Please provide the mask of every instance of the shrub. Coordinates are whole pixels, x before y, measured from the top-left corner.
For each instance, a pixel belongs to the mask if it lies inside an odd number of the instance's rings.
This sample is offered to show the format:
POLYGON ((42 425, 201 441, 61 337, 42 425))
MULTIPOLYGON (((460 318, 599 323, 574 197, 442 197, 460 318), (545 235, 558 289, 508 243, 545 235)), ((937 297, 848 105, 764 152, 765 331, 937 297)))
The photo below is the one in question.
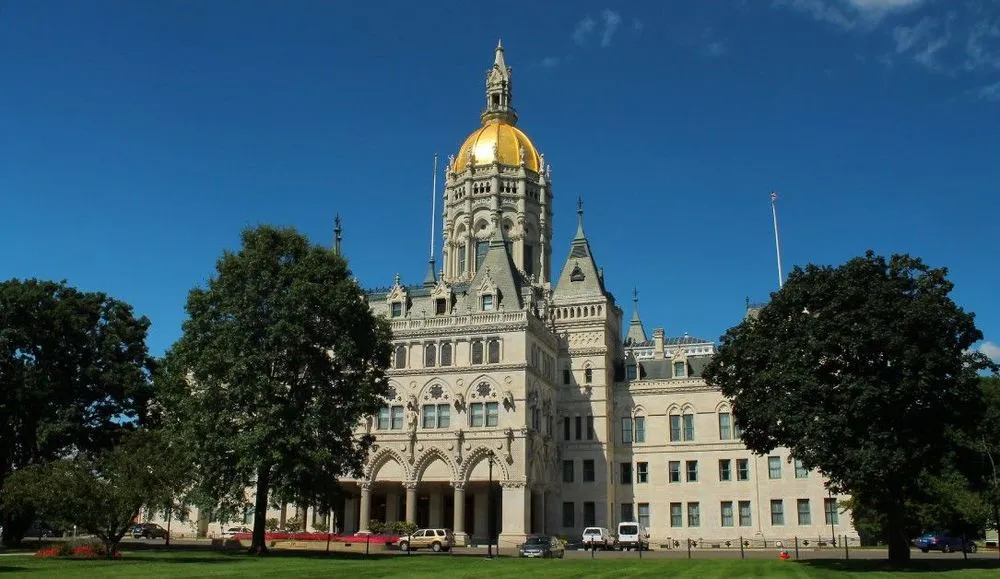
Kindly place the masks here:
POLYGON ((272 532, 277 531, 280 527, 280 522, 278 518, 268 518, 265 522, 265 529, 272 532))
POLYGON ((375 520, 369 521, 369 529, 372 534, 381 534, 387 531, 391 527, 392 523, 384 523, 381 521, 375 520))
POLYGON ((60 546, 52 546, 50 547, 44 547, 35 552, 35 556, 41 558, 47 558, 58 557, 62 555, 60 546))

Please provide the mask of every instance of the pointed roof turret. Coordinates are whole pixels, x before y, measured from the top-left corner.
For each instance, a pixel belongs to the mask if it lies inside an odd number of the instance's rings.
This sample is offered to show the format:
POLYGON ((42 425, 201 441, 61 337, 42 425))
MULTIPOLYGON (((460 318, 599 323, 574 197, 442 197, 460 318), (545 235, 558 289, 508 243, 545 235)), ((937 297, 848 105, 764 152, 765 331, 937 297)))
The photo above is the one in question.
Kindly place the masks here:
POLYGON ((506 65, 503 44, 499 41, 495 51, 494 63, 487 73, 486 86, 486 107, 481 116, 483 126, 491 122, 499 122, 512 125, 516 124, 517 118, 516 112, 512 105, 512 69, 506 65))
POLYGON ((607 296, 602 277, 599 273, 583 228, 583 207, 582 198, 578 198, 577 210, 578 218, 578 226, 576 234, 571 243, 570 254, 564 265, 554 291, 554 296, 559 298, 568 299, 579 297, 602 297, 607 296))
POLYGON ((626 343, 642 343, 647 341, 647 336, 640 318, 638 306, 638 292, 636 288, 633 291, 633 312, 626 337, 626 343))

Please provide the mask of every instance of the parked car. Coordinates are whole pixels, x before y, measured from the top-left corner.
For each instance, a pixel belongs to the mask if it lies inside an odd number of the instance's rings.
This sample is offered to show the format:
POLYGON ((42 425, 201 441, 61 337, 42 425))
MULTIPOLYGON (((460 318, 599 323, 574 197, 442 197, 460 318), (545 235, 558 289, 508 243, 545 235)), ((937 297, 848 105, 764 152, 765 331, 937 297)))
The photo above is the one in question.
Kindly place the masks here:
POLYGON ((923 535, 914 541, 914 545, 923 552, 926 553, 931 550, 939 550, 945 553, 956 551, 965 551, 971 553, 975 553, 977 549, 976 544, 970 539, 964 539, 960 536, 951 533, 943 532, 930 532, 923 535))
POLYGON ((650 536, 647 529, 641 524, 637 522, 619 522, 617 534, 619 550, 630 550, 634 549, 649 550, 649 544, 648 540, 650 536))
POLYGON ((436 552, 445 551, 449 551, 454 545, 454 535, 450 529, 419 529, 411 535, 400 537, 397 544, 401 551, 405 551, 428 548, 436 552))
POLYGON ((52 528, 48 523, 36 521, 29 527, 25 533, 25 537, 29 537, 46 538, 56 536, 57 534, 56 530, 52 528))
POLYGON ((565 549, 562 543, 558 538, 545 535, 534 535, 528 537, 525 542, 519 547, 519 556, 531 558, 564 558, 565 554, 565 549))
POLYGON ((600 549, 605 550, 614 549, 617 544, 617 536, 608 529, 601 527, 587 527, 583 532, 582 539, 585 549, 600 549))
POLYGON ((224 538, 231 538, 235 535, 240 534, 248 534, 252 533, 252 529, 246 526, 232 526, 224 530, 221 535, 224 538))
POLYGON ((136 539, 142 538, 145 539, 157 539, 159 538, 166 539, 168 535, 168 531, 156 523, 141 523, 133 526, 131 533, 132 537, 136 539))

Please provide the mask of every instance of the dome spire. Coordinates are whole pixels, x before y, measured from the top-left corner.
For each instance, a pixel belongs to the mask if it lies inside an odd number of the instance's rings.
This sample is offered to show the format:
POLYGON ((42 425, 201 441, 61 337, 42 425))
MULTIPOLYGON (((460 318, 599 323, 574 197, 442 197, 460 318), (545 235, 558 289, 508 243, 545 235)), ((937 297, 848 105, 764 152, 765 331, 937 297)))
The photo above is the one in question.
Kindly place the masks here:
POLYGON ((517 122, 517 114, 512 105, 511 68, 506 65, 502 41, 498 40, 493 64, 487 73, 486 86, 486 107, 481 116, 481 120, 484 125, 496 121, 513 125, 517 122))

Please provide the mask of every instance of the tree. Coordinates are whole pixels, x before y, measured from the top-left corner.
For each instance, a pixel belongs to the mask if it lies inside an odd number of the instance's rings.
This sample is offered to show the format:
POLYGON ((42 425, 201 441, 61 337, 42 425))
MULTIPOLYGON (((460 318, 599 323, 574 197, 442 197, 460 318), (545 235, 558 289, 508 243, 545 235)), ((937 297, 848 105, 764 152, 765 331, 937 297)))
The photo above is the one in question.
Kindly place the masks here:
MULTIPOLYGON (((146 317, 135 318, 129 305, 100 293, 81 292, 61 282, 13 279, 0 283, 0 423, 6 426, 0 440, 0 487, 12 472, 75 452, 89 452, 109 448, 144 417, 151 390, 149 378, 152 364, 145 342, 149 321, 146 317)), ((3 542, 8 545, 19 544, 34 515, 28 511, 17 515, 5 510, 3 514, 3 542)))
POLYGON ((978 424, 980 429, 976 434, 973 445, 981 453, 983 468, 984 501, 989 505, 989 525, 1000 533, 1000 380, 997 376, 981 377, 980 382, 984 402, 983 406, 984 412, 983 418, 978 424))
POLYGON ((105 544, 109 558, 113 558, 119 544, 143 508, 160 505, 169 500, 177 490, 185 485, 190 475, 190 460, 182 447, 170 444, 158 431, 137 431, 127 435, 112 449, 93 455, 88 453, 31 466, 17 471, 10 476, 0 498, 5 508, 15 512, 30 511, 51 519, 70 523, 96 536, 105 544))
POLYGON ((794 269, 787 282, 757 314, 725 332, 717 354, 705 370, 705 379, 732 400, 734 417, 743 429, 743 442, 755 453, 765 454, 780 446, 785 447, 808 468, 817 468, 829 479, 828 486, 836 493, 850 493, 860 509, 884 518, 891 562, 909 560, 907 525, 912 518, 907 504, 920 498, 927 488, 927 475, 951 469, 953 452, 960 444, 960 426, 977 421, 982 406, 976 373, 992 365, 986 357, 968 350, 982 335, 974 323, 974 315, 964 311, 948 297, 953 287, 944 268, 931 268, 909 255, 894 255, 888 261, 870 251, 863 257, 855 258, 838 267, 811 265, 794 269))
POLYGON ((311 244, 296 231, 265 226, 243 232, 240 252, 224 252, 207 287, 190 291, 182 337, 167 354, 164 404, 169 421, 183 432, 194 450, 204 496, 212 497, 219 508, 237 510, 247 504, 247 488, 254 488, 254 526, 251 552, 266 553, 264 537, 269 493, 298 498, 302 503, 327 508, 339 494, 338 477, 360 474, 372 437, 354 435, 361 418, 375 414, 389 392, 384 372, 389 360, 391 334, 387 320, 374 317, 342 258, 333 251, 311 244))

